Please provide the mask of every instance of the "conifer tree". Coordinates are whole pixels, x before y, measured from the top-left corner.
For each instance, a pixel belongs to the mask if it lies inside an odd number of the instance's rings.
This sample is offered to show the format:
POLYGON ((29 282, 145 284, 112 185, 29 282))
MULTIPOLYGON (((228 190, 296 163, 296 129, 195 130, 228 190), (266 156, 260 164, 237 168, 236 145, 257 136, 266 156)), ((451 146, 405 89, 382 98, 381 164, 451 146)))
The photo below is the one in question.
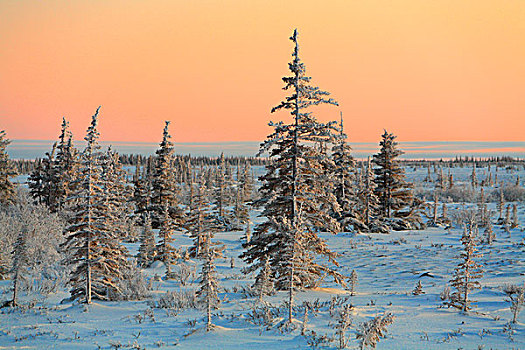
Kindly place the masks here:
POLYGON ((197 292, 197 296, 202 304, 204 304, 206 311, 206 331, 212 330, 214 326, 212 323, 211 310, 217 308, 220 302, 218 295, 218 287, 217 274, 215 264, 215 260, 220 257, 222 257, 222 251, 224 248, 220 242, 212 242, 211 237, 212 237, 210 232, 206 232, 206 237, 203 248, 204 252, 201 258, 203 259, 203 263, 200 274, 200 279, 199 283, 200 287, 197 292))
POLYGON ((450 222, 449 218, 448 220, 447 208, 447 204, 443 202, 442 204, 442 208, 441 213, 442 213, 440 218, 441 222, 449 224, 450 222))
POLYGON ((28 187, 29 187, 31 196, 35 199, 35 203, 45 204, 49 209, 53 200, 52 196, 54 195, 56 188, 56 184, 54 181, 54 172, 55 170, 53 165, 55 161, 56 141, 52 147, 51 152, 45 152, 45 158, 41 159, 38 165, 28 178, 28 187))
POLYGON ((226 200, 227 186, 227 178, 226 180, 227 172, 227 168, 225 160, 224 153, 221 153, 219 160, 218 170, 217 175, 217 184, 215 192, 215 204, 217 208, 218 216, 221 218, 225 218, 225 210, 227 199, 226 200))
POLYGON ((487 224, 485 227, 486 243, 490 245, 493 243, 494 239, 494 233, 492 223, 490 219, 490 217, 488 221, 487 220, 487 224))
POLYGON ((69 124, 65 117, 62 119, 61 131, 56 150, 56 156, 53 163, 53 180, 55 192, 50 203, 50 209, 52 213, 62 209, 74 189, 73 177, 78 170, 78 157, 76 148, 74 148, 72 141, 72 134, 69 130, 69 124))
POLYGON ((484 188, 482 187, 480 190, 480 198, 478 204, 478 214, 480 219, 480 223, 482 227, 486 226, 488 218, 488 211, 487 206, 485 202, 484 188))
POLYGON ((250 163, 247 160, 244 164, 239 183, 242 192, 242 200, 245 202, 251 202, 253 199, 254 186, 254 182, 253 175, 251 171, 250 163))
POLYGON ((478 181, 476 171, 476 164, 474 163, 471 175, 471 184, 473 188, 476 188, 478 185, 478 181))
POLYGON ((450 280, 451 284, 456 290, 451 297, 450 305, 462 310, 464 313, 471 309, 471 301, 469 298, 469 294, 472 290, 480 288, 480 283, 476 280, 482 277, 482 266, 475 261, 483 255, 477 253, 477 232, 478 228, 477 223, 476 213, 472 211, 464 211, 464 230, 461 239, 463 250, 459 256, 460 262, 455 269, 453 279, 450 280))
POLYGON ((343 231, 352 230, 362 230, 364 225, 357 210, 357 195, 355 185, 355 162, 351 154, 351 148, 346 141, 347 136, 344 132, 342 112, 341 115, 339 129, 335 144, 332 149, 332 158, 335 166, 334 169, 335 195, 341 211, 336 216, 340 224, 343 231))
POLYGON ((245 203, 241 197, 241 189, 237 188, 235 191, 235 199, 233 207, 230 215, 232 219, 231 222, 231 230, 242 230, 242 226, 248 221, 249 217, 249 211, 245 203))
POLYGON ((269 258, 266 257, 264 267, 260 271, 256 278, 253 288, 255 292, 258 297, 258 301, 262 303, 264 295, 271 295, 274 291, 274 285, 272 279, 271 272, 271 268, 269 258))
POLYGON ((382 337, 385 337, 385 333, 387 332, 387 326, 393 323, 395 317, 389 313, 387 314, 378 316, 371 320, 367 322, 362 323, 357 330, 356 339, 360 340, 359 348, 363 350, 368 346, 375 350, 377 344, 382 337))
POLYGON ((513 204, 512 211, 512 222, 510 228, 517 228, 519 225, 518 217, 517 212, 517 205, 515 204, 513 204))
POLYGON ((72 288, 71 293, 72 299, 82 299, 89 305, 93 299, 108 300, 114 298, 119 293, 117 284, 121 265, 125 260, 125 250, 119 244, 118 238, 114 234, 114 218, 112 208, 112 202, 108 184, 103 177, 102 155, 98 141, 99 135, 97 128, 99 107, 93 117, 85 138, 87 144, 81 156, 80 170, 75 179, 75 191, 71 197, 74 201, 71 206, 72 216, 66 229, 66 240, 62 247, 67 256, 64 262, 72 268, 69 282, 72 288))
POLYGON ((39 158, 35 160, 35 165, 33 171, 29 175, 27 182, 30 194, 33 199, 34 197, 34 202, 42 204, 43 202, 43 196, 44 192, 43 187, 44 176, 43 178, 44 171, 44 167, 43 160, 39 158))
POLYGON ((500 186, 499 191, 499 200, 497 206, 499 213, 498 223, 501 223, 503 220, 503 210, 505 206, 505 204, 503 188, 504 187, 500 186))
POLYGON ((166 270, 166 277, 169 278, 171 277, 171 266, 175 261, 178 255, 171 243, 175 241, 174 240, 173 235, 175 231, 175 227, 174 220, 170 217, 168 206, 167 202, 164 206, 163 215, 160 222, 159 237, 159 241, 157 245, 157 257, 156 259, 163 262, 165 266, 166 270))
POLYGON ((268 166, 266 174, 260 178, 263 184, 260 190, 261 197, 254 205, 264 208, 262 215, 267 219, 256 227, 251 241, 244 244, 246 250, 241 256, 248 264, 247 272, 263 268, 268 258, 277 289, 289 291, 292 296, 294 289, 312 286, 321 276, 330 275, 339 283, 343 283, 342 276, 323 263, 319 263, 314 259, 317 254, 326 257, 328 262, 336 264, 335 255, 317 235, 318 228, 322 228, 335 233, 339 230, 339 226, 326 210, 320 210, 332 206, 335 213, 339 210, 335 196, 324 187, 327 182, 324 164, 325 159, 316 144, 323 143, 332 138, 333 124, 320 124, 307 108, 321 104, 337 104, 334 100, 327 97, 329 93, 311 85, 310 78, 305 75, 305 66, 299 57, 299 48, 296 29, 290 39, 294 44, 293 59, 289 66, 291 76, 284 77, 285 90, 292 90, 291 94, 271 111, 288 110, 294 119, 292 124, 278 123, 269 123, 275 130, 261 146, 260 153, 268 151, 272 160, 268 166))
POLYGON ((368 157, 365 168, 364 164, 361 172, 363 175, 363 184, 359 186, 358 199, 359 197, 358 209, 362 217, 361 222, 363 222, 364 226, 361 231, 364 232, 387 232, 388 230, 381 222, 379 212, 379 200, 376 194, 376 185, 374 181, 374 177, 373 170, 371 166, 370 158, 368 157))
POLYGON ((1 130, 0 133, 0 204, 6 204, 10 203, 14 200, 15 196, 15 185, 11 182, 11 178, 15 177, 17 173, 15 169, 8 156, 6 148, 10 144, 10 140, 6 138, 6 134, 4 130, 1 130))
POLYGON ((135 205, 135 214, 140 215, 144 218, 144 214, 149 212, 150 207, 151 203, 151 182, 149 176, 146 172, 148 170, 146 166, 141 167, 140 164, 137 164, 133 178, 133 195, 132 199, 135 205))
POLYGON ((510 204, 506 206, 506 212, 504 222, 503 221, 505 231, 510 235, 511 215, 510 217, 510 204))
POLYGON ((432 225, 438 226, 438 206, 439 206, 437 189, 438 188, 434 189, 434 201, 433 206, 432 225))
POLYGON ((453 176, 450 172, 450 168, 449 170, 448 181, 448 189, 452 189, 454 185, 454 181, 453 176))
POLYGON ((350 295, 353 296, 355 295, 355 289, 358 283, 358 276, 356 271, 354 270, 353 269, 349 278, 350 288, 350 295))
POLYGON ((155 259, 156 255, 156 249, 155 236, 151 226, 151 220, 149 214, 145 213, 144 215, 142 231, 140 237, 140 244, 137 259, 138 257, 138 263, 140 266, 145 268, 150 266, 155 259))
POLYGON ((218 231, 220 226, 216 216, 212 212, 212 208, 206 200, 206 189, 202 181, 197 190, 197 192, 193 202, 194 204, 193 210, 189 214, 185 226, 190 235, 193 240, 193 246, 189 249, 190 256, 194 257, 201 258, 205 252, 204 246, 206 243, 207 236, 213 237, 214 233, 218 231))
POLYGON ((380 143, 381 148, 379 153, 373 156, 373 161, 377 167, 374 170, 376 176, 374 180, 376 184, 376 193, 379 199, 380 214, 391 226, 395 230, 402 229, 416 229, 422 226, 421 219, 418 210, 422 202, 415 198, 412 191, 413 185, 406 181, 406 177, 405 172, 396 158, 404 153, 397 148, 396 136, 389 133, 385 130, 380 143))
POLYGON ((12 299, 9 303, 9 305, 14 307, 18 306, 18 297, 20 288, 20 284, 23 282, 24 276, 24 272, 28 267, 29 263, 29 259, 27 245, 28 234, 27 230, 21 230, 15 243, 13 251, 13 264, 11 270, 13 281, 13 295, 12 299))
POLYGON ((246 225, 245 232, 244 236, 243 237, 243 241, 244 239, 245 243, 249 243, 251 240, 252 235, 251 224, 249 220, 246 225))
POLYGON ((182 218, 179 206, 179 189, 176 182, 174 162, 175 162, 173 143, 170 141, 169 126, 170 122, 166 120, 163 132, 163 138, 156 153, 153 176, 152 177, 152 194, 150 211, 152 216, 153 227, 158 227, 161 220, 164 214, 164 206, 168 206, 169 213, 174 219, 174 225, 180 225, 182 218))
POLYGON ((265 175, 261 177, 260 199, 255 202, 256 206, 264 208, 262 215, 267 219, 256 227, 252 240, 243 246, 247 249, 241 256, 248 264, 247 272, 263 268, 268 257, 277 289, 289 291, 289 322, 292 321, 293 292, 297 289, 313 286, 326 275, 333 277, 337 283, 344 284, 343 277, 326 264, 316 261, 315 257, 319 255, 325 257, 328 263, 337 264, 334 253, 329 250, 325 242, 316 233, 320 229, 335 233, 340 229, 337 221, 330 216, 330 212, 339 212, 338 204, 331 190, 327 190, 327 184, 332 184, 332 180, 326 171, 329 160, 323 153, 323 147, 315 147, 333 139, 333 123, 323 124, 318 122, 308 109, 312 106, 323 104, 337 104, 334 100, 327 97, 329 93, 311 85, 310 78, 305 75, 305 66, 299 57, 299 48, 296 29, 290 39, 294 43, 293 60, 288 66, 292 74, 282 79, 285 84, 284 90, 292 90, 291 94, 271 111, 288 110, 293 118, 293 124, 277 123, 269 123, 275 130, 262 145, 259 154, 268 151, 271 160, 265 175))
POLYGON ((348 329, 352 326, 352 317, 351 313, 352 305, 345 304, 342 309, 337 315, 337 323, 335 324, 336 334, 335 332, 338 342, 337 349, 343 349, 347 348, 350 338, 347 334, 348 329))
POLYGON ((445 183, 445 179, 442 167, 440 165, 439 171, 438 178, 436 182, 436 188, 440 190, 444 190, 446 188, 445 183))
POLYGON ((422 285, 421 280, 419 280, 418 283, 415 288, 412 292, 413 295, 417 295, 424 294, 424 293, 422 285))
POLYGON ((72 135, 69 129, 69 124, 65 118, 63 118, 58 142, 53 143, 51 152, 46 152, 46 156, 30 175, 28 183, 32 197, 39 203, 43 203, 47 205, 51 212, 56 212, 62 209, 68 197, 71 195, 73 183, 72 179, 78 170, 77 152, 72 143, 72 135))

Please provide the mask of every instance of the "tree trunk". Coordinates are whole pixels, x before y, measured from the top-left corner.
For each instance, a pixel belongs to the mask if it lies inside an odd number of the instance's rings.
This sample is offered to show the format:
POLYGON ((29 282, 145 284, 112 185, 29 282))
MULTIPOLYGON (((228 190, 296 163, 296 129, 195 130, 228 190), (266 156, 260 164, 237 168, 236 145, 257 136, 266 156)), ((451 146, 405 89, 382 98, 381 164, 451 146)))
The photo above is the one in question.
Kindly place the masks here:
POLYGON ((293 320, 293 287, 294 271, 294 267, 293 262, 292 262, 290 274, 289 289, 289 307, 288 314, 289 323, 292 324, 293 320))
POLYGON ((206 330, 209 331, 212 329, 211 314, 211 299, 210 292, 208 289, 207 302, 207 321, 206 330))

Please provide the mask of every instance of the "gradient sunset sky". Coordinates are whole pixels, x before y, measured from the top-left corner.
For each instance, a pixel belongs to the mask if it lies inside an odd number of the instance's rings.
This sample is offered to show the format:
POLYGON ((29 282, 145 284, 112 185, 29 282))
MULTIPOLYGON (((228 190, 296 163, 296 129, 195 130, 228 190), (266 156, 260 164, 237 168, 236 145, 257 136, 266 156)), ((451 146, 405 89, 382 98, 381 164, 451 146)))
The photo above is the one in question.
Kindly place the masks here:
POLYGON ((0 129, 5 129, 10 139, 57 139, 62 115, 69 119, 75 139, 82 139, 96 106, 101 105, 100 130, 102 140, 155 142, 160 140, 164 120, 172 120, 171 133, 175 142, 234 141, 263 140, 269 132, 268 121, 291 120, 287 112, 269 113, 285 95, 281 77, 287 74, 292 46, 288 39, 294 28, 298 28, 302 58, 315 85, 331 93, 341 106, 317 109, 319 120, 336 119, 342 110, 350 140, 357 142, 378 141, 384 127, 404 141, 470 140, 483 141, 523 141, 525 132, 525 1, 439 0, 240 1, 187 0, 143 1, 133 0, 111 1, 18 1, 0 0, 0 129))

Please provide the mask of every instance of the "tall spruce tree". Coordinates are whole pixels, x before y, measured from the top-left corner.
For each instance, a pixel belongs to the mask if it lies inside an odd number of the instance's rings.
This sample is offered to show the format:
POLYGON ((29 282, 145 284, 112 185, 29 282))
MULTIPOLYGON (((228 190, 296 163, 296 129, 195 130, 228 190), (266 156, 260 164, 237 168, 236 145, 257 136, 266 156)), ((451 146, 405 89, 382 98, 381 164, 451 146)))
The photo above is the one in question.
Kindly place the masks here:
POLYGON ((0 204, 7 204, 13 202, 15 195, 15 185, 11 182, 11 178, 15 177, 17 173, 7 153, 7 147, 10 143, 10 140, 6 138, 6 134, 4 130, 1 130, 0 133, 0 204))
POLYGON ((28 186, 31 194, 36 202, 46 204, 49 208, 51 212, 56 212, 62 209, 67 199, 71 194, 73 183, 72 179, 77 169, 78 163, 77 156, 77 152, 72 143, 72 135, 69 129, 69 124, 65 118, 63 118, 58 142, 53 143, 51 152, 46 152, 46 157, 40 161, 38 165, 30 175, 28 182, 28 186))
POLYGON ((205 306, 206 314, 206 331, 212 330, 214 326, 212 323, 211 310, 217 308, 220 302, 218 295, 218 287, 217 274, 215 264, 216 259, 223 256, 222 253, 224 247, 221 242, 213 242, 211 232, 208 231, 204 240, 203 249, 203 254, 200 256, 203 262, 200 274, 200 279, 199 283, 200 287, 197 293, 198 300, 205 306))
POLYGON ((89 305, 93 299, 107 300, 111 299, 119 293, 117 284, 121 265, 124 261, 125 250, 119 245, 118 239, 115 235, 113 201, 108 177, 104 177, 103 160, 98 141, 99 137, 97 126, 100 107, 98 107, 93 117, 85 138, 87 144, 81 155, 80 169, 75 178, 75 191, 71 197, 71 206, 72 214, 66 229, 66 240, 62 246, 63 251, 68 255, 64 262, 72 268, 69 283, 72 288, 70 292, 72 299, 81 299, 89 305))
POLYGON ((422 227, 422 222, 419 213, 419 209, 422 202, 414 197, 412 190, 413 185, 406 181, 405 171, 396 158, 405 152, 399 150, 395 141, 396 136, 390 133, 385 130, 380 143, 381 148, 379 153, 373 156, 373 163, 377 166, 374 170, 376 176, 374 180, 376 187, 376 191, 379 201, 379 207, 381 216, 394 230, 415 229, 422 227))
POLYGON ((335 174, 335 195, 341 211, 336 216, 340 224, 343 231, 357 230, 358 231, 363 229, 364 225, 361 219, 361 215, 357 212, 357 200, 355 172, 355 161, 351 154, 351 146, 346 142, 347 136, 344 132, 343 121, 343 117, 341 112, 339 131, 335 144, 332 149, 332 157, 335 167, 333 170, 335 174))
POLYGON ((65 117, 62 119, 61 131, 56 150, 56 156, 53 165, 54 170, 53 173, 54 177, 53 179, 55 191, 54 197, 50 206, 50 210, 53 212, 61 210, 74 189, 73 178, 78 169, 78 158, 77 151, 72 142, 72 134, 69 130, 69 124, 65 117))
POLYGON ((53 197, 56 192, 55 171, 54 165, 55 159, 56 147, 57 143, 55 142, 52 147, 51 152, 45 152, 45 158, 41 159, 35 169, 30 175, 28 179, 28 185, 30 192, 36 203, 44 204, 50 208, 53 197))
POLYGON ((329 93, 321 90, 310 83, 311 78, 305 75, 305 66, 300 59, 297 29, 290 39, 294 44, 293 59, 289 66, 292 75, 282 78, 285 84, 283 89, 292 91, 290 95, 277 106, 273 108, 272 113, 281 109, 289 110, 294 122, 288 125, 283 122, 269 123, 275 130, 261 146, 260 153, 268 151, 271 161, 266 170, 266 174, 261 177, 260 199, 255 202, 255 206, 264 208, 261 215, 266 220, 257 226, 252 239, 243 245, 247 249, 241 256, 249 266, 245 271, 249 272, 264 268, 267 258, 270 264, 277 289, 289 291, 290 321, 293 302, 293 293, 295 289, 313 286, 327 275, 331 276, 339 283, 344 283, 342 276, 331 268, 325 262, 336 264, 336 254, 330 251, 325 243, 317 234, 320 228, 336 233, 340 229, 336 220, 331 217, 329 213, 321 208, 332 208, 335 213, 339 210, 336 199, 331 191, 326 191, 326 174, 323 162, 325 158, 316 144, 330 139, 333 129, 333 123, 322 124, 308 111, 309 107, 321 104, 337 104, 334 100, 328 97, 329 93), (324 257, 323 262, 315 259, 317 255, 324 257))
POLYGON ((152 180, 152 194, 150 211, 151 211, 153 227, 158 227, 164 215, 164 207, 168 206, 169 215, 174 219, 174 225, 179 225, 181 221, 182 217, 179 205, 179 189, 176 181, 175 160, 173 144, 170 140, 169 127, 170 122, 166 120, 163 132, 163 138, 157 151, 156 155, 152 180))

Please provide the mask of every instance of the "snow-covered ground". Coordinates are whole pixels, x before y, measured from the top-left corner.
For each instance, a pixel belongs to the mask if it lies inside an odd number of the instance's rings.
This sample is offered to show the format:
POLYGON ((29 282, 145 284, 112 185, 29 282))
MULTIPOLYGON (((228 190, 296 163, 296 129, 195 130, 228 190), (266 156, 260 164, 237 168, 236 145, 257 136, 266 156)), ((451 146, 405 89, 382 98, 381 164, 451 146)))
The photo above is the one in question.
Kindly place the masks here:
MULTIPOLYGON (((484 274, 480 280, 482 288, 473 292, 471 296, 476 302, 473 311, 465 314, 443 305, 440 294, 451 279, 461 248, 461 228, 432 227, 421 231, 404 231, 387 234, 353 234, 323 235, 332 250, 338 253, 339 271, 348 276, 354 268, 359 278, 355 296, 329 281, 317 289, 297 293, 295 316, 299 328, 291 332, 281 331, 276 326, 268 330, 262 323, 263 305, 257 303, 257 298, 243 294, 243 288, 252 284, 255 276, 242 274, 243 263, 238 257, 242 251, 242 232, 217 233, 215 239, 226 244, 225 258, 218 261, 222 303, 212 318, 218 328, 208 333, 204 332, 203 310, 192 308, 181 310, 157 308, 155 302, 168 291, 189 291, 197 288, 197 280, 182 287, 177 280, 154 280, 154 275, 164 275, 164 266, 157 264, 143 272, 152 280, 151 299, 142 301, 110 302, 96 302, 89 306, 61 301, 69 296, 66 290, 47 296, 24 295, 22 299, 27 306, 25 310, 5 308, 0 310, 0 349, 22 348, 29 349, 57 348, 62 349, 170 348, 187 349, 303 349, 314 345, 324 333, 330 337, 335 335, 335 320, 330 316, 345 303, 352 305, 353 324, 348 331, 350 337, 349 348, 357 348, 356 329, 359 324, 385 312, 391 312, 396 318, 378 345, 378 349, 525 349, 525 312, 521 313, 511 331, 506 327, 512 315, 502 287, 506 284, 524 285, 525 279, 525 203, 517 203, 520 225, 507 234, 499 224, 494 226, 496 238, 492 245, 479 244, 484 274), (316 299, 319 303, 309 311, 306 336, 301 335, 305 301, 315 304, 316 299), (411 294, 420 280, 425 294, 415 295, 411 294), (235 268, 230 267, 230 257, 235 259, 235 268)), ((264 299, 268 305, 265 315, 270 315, 275 325, 287 314, 283 303, 288 298, 284 291, 264 299)), ((434 185, 421 182, 427 174, 427 169, 406 169, 409 179, 417 181, 418 187, 430 189, 434 185)), ((499 181, 514 183, 517 175, 525 180, 525 170, 498 170, 499 181)), ((452 168, 457 184, 469 182, 472 168, 452 168)), ((185 234, 177 233, 174 245, 185 248, 192 243, 185 234)), ((10 281, 0 281, 0 298, 7 301, 10 291, 10 281)), ((469 203, 449 203, 449 215, 454 212, 454 208, 476 206, 469 203)), ((317 347, 336 348, 336 341, 319 343, 317 347)), ((480 180, 485 178, 487 169, 476 169, 480 180)), ((139 244, 128 244, 131 253, 136 253, 139 244)), ((260 221, 255 210, 250 217, 255 224, 260 221)), ((488 208, 495 211, 496 203, 489 203, 488 208)), ((199 262, 189 261, 198 271, 199 262)))

